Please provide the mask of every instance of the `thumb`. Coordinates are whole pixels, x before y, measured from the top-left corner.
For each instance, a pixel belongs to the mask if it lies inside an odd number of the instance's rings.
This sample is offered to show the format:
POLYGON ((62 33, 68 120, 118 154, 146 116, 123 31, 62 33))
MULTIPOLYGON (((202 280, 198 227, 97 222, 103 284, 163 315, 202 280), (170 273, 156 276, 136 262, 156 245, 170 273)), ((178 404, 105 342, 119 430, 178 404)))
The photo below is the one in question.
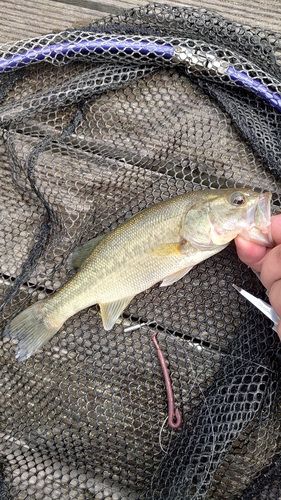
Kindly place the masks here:
POLYGON ((260 272, 264 258, 270 249, 266 247, 246 240, 239 236, 237 236, 234 241, 235 241, 238 257, 247 265, 257 271, 260 272))

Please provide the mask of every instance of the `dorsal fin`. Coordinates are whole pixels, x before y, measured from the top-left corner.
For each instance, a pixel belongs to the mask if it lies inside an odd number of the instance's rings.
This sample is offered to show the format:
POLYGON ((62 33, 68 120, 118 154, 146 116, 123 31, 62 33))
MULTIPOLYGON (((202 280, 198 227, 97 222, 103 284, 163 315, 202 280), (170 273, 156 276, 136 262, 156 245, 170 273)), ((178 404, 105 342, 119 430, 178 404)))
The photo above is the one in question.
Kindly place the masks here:
POLYGON ((103 239, 104 235, 102 235, 88 241, 82 245, 76 248, 70 255, 67 261, 67 267, 70 268, 80 268, 83 263, 97 246, 100 242, 103 239))

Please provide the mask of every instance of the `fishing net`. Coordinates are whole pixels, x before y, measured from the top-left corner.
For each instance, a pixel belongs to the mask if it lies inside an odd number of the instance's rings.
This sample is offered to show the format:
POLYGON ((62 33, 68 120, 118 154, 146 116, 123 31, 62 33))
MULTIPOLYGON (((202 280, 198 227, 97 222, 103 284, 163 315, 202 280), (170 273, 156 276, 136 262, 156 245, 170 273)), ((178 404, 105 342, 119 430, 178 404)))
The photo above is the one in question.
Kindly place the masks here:
MULTIPOLYGON (((280 169, 280 132, 281 38, 263 29, 240 25, 207 10, 153 4, 128 10, 85 26, 1 47, 1 61, 8 61, 0 75, 1 229, 1 328, 35 301, 50 295, 75 274, 66 264, 74 248, 94 237, 110 231, 142 209, 178 194, 206 188, 241 187, 272 191, 272 210, 278 212, 281 200, 280 169), (224 72, 230 64, 252 78, 250 88, 224 72), (186 48, 181 57, 162 56, 157 49, 162 44, 186 48), (80 44, 95 39, 107 40, 108 44, 91 52, 80 44), (135 44, 152 43, 156 49, 127 48, 126 41, 135 44)), ((265 292, 256 275, 238 259, 233 243, 223 251, 192 269, 190 273, 170 287, 155 286, 134 298, 111 331, 104 332, 97 305, 86 309, 69 319, 54 338, 25 362, 15 360, 15 342, 3 336, 1 346, 0 499, 95 499, 100 500, 281 499, 280 382, 280 345, 270 323, 237 294, 232 282, 265 299, 265 292), (182 413, 183 425, 173 430, 167 424, 167 397, 160 363, 151 337, 155 332, 165 358, 173 386, 175 403, 182 413)))

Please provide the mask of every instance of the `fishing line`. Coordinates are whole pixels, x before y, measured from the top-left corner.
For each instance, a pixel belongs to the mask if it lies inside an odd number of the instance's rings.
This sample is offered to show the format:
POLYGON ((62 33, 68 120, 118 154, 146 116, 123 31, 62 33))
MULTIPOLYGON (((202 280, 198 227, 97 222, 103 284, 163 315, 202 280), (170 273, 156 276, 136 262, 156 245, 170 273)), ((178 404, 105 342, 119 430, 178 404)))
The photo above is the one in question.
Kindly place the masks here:
POLYGON ((164 420, 164 421, 161 426, 159 433, 159 444, 161 451, 165 454, 167 453, 167 449, 165 449, 162 445, 162 436, 164 428, 168 420, 168 415, 164 420))

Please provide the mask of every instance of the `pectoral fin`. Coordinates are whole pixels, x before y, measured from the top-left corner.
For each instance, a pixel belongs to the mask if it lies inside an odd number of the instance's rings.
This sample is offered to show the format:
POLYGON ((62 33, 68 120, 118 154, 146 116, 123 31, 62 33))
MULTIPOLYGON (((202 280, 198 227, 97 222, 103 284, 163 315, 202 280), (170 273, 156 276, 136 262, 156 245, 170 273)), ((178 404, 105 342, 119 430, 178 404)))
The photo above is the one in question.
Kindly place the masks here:
POLYGON ((104 235, 102 235, 90 240, 84 244, 76 248, 73 252, 69 257, 67 263, 67 267, 70 268, 80 268, 84 261, 87 259, 94 249, 100 242, 103 239, 104 235))
POLYGON ((159 245, 153 248, 152 252, 151 250, 152 255, 159 256, 164 256, 162 257, 173 255, 182 254, 182 243, 178 242, 174 242, 176 243, 171 243, 159 245))
POLYGON ((168 276, 164 279, 160 285, 160 287, 168 286, 178 281, 179 280, 191 270, 194 266, 189 266, 191 267, 186 267, 168 276))
MULTIPOLYGON (((179 255, 181 256, 186 254, 190 249, 189 242, 183 241, 181 242, 177 242, 160 245, 154 248, 152 252, 153 255, 159 257, 171 257, 179 255)), ((160 286, 162 287, 171 285, 172 284, 179 280, 192 269, 193 266, 194 265, 182 268, 175 272, 170 275, 166 276, 163 280, 160 286)))
POLYGON ((105 330, 110 330, 113 326, 118 318, 133 298, 135 296, 130 296, 114 302, 99 304, 102 318, 103 324, 105 330))

